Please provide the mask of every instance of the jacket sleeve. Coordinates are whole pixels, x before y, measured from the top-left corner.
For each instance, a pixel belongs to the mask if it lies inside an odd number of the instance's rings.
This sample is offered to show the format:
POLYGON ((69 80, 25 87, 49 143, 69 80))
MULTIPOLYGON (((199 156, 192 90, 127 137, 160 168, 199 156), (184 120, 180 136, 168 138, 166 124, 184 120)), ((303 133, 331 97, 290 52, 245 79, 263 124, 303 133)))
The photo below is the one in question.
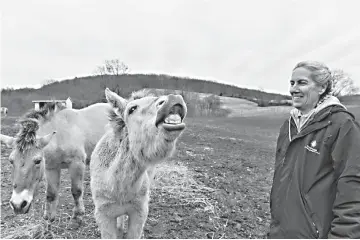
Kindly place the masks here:
POLYGON ((341 125, 337 139, 334 144, 332 155, 334 161, 340 161, 340 171, 338 172, 339 176, 337 184, 337 189, 336 196, 333 207, 333 213, 334 217, 331 225, 331 229, 327 236, 330 238, 360 238, 360 127, 359 123, 351 119, 348 119, 341 125))

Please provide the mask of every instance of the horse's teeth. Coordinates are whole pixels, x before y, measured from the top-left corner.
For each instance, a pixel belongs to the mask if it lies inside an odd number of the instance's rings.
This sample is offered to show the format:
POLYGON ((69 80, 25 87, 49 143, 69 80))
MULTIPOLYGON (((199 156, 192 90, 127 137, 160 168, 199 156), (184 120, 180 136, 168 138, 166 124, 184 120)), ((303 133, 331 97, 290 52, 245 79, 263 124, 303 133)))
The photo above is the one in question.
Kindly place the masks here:
POLYGON ((170 114, 164 121, 165 123, 172 124, 177 124, 181 123, 181 118, 179 114, 170 114))

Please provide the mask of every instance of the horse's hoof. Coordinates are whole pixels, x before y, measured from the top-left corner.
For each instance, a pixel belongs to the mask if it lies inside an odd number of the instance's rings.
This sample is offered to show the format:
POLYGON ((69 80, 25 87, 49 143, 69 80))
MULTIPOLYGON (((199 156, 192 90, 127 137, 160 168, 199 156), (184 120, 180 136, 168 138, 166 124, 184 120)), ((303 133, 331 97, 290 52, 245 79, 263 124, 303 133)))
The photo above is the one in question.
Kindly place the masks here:
POLYGON ((79 217, 72 218, 70 225, 70 228, 73 229, 78 229, 82 224, 82 218, 78 216, 79 217))
POLYGON ((45 220, 52 222, 55 220, 55 217, 51 217, 47 214, 44 214, 43 219, 44 217, 44 221, 45 220))
POLYGON ((75 219, 84 215, 85 214, 85 210, 83 209, 73 209, 73 213, 72 218, 75 219))

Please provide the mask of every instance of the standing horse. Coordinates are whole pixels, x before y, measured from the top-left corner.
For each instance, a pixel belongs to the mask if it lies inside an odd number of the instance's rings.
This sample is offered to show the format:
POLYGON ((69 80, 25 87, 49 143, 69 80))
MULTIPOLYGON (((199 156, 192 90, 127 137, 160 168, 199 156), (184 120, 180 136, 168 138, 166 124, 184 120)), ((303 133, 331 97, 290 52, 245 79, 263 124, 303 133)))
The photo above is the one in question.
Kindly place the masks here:
POLYGON ((95 204, 95 218, 100 229, 102 238, 110 238, 123 237, 123 215, 128 215, 129 219, 128 225, 127 238, 140 238, 148 215, 149 190, 154 166, 172 155, 178 138, 186 126, 183 122, 187 112, 186 104, 180 95, 171 95, 158 97, 148 96, 142 92, 134 93, 130 99, 126 100, 106 88, 105 94, 108 101, 114 108, 110 112, 110 121, 112 128, 108 130, 97 144, 91 157, 90 165, 91 185, 92 196, 95 204), (119 228, 116 224, 119 220, 119 228))
POLYGON ((1 141, 13 148, 11 153, 9 159, 13 166, 13 191, 10 203, 15 213, 28 213, 33 199, 36 195, 37 187, 43 176, 44 169, 47 183, 46 194, 46 206, 44 216, 45 219, 54 220, 59 197, 60 174, 62 169, 68 169, 71 177, 71 191, 75 202, 75 206, 73 210, 73 218, 84 214, 83 193, 83 183, 85 163, 90 156, 97 142, 105 132, 105 127, 108 121, 107 111, 112 107, 107 103, 98 103, 79 110, 71 109, 65 109, 60 104, 50 103, 40 110, 33 110, 26 114, 20 122, 22 127, 16 137, 1 135, 1 141))
POLYGON ((1 115, 5 115, 3 116, 6 117, 8 112, 8 108, 4 107, 1 107, 1 115))

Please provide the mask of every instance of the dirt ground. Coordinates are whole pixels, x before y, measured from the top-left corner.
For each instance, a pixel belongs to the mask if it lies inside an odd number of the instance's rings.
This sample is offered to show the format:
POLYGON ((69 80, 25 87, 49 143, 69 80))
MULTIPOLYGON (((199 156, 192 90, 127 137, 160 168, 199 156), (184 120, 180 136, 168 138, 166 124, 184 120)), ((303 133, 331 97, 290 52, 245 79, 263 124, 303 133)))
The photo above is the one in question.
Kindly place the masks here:
MULTIPOLYGON (((148 217, 144 231, 143 238, 265 238, 269 228, 270 215, 269 210, 269 196, 272 180, 275 142, 279 128, 282 123, 287 116, 287 109, 276 110, 262 109, 253 106, 248 108, 243 106, 226 118, 186 118, 187 128, 179 140, 177 150, 173 157, 161 166, 167 169, 159 169, 152 191, 148 217)), ((84 202, 86 207, 86 212, 80 225, 74 224, 71 220, 73 201, 71 194, 68 174, 65 169, 62 174, 59 208, 55 221, 50 225, 42 219, 44 208, 45 193, 44 182, 41 183, 39 194, 28 215, 14 215, 9 205, 9 200, 12 192, 11 183, 11 165, 7 159, 11 150, 1 145, 1 238, 100 238, 100 233, 95 222, 93 215, 94 206, 92 202, 89 183, 90 179, 88 169, 86 173, 84 202)), ((14 124, 17 117, 2 118, 1 127, 1 133, 15 136, 17 129, 14 124)), ((225 103, 226 107, 235 109, 241 103, 236 100, 227 99, 225 103)), ((360 107, 352 107, 351 111, 360 119, 360 107)))
MULTIPOLYGON (((190 118, 186 120, 187 128, 179 140, 176 154, 170 159, 169 163, 182 165, 191 171, 191 175, 196 184, 204 186, 197 191, 202 196, 192 201, 187 201, 178 194, 172 194, 155 187, 151 195, 149 216, 145 226, 144 233, 144 238, 265 238, 269 225, 269 195, 272 176, 273 159, 276 135, 282 120, 276 119, 267 120, 263 117, 232 117, 230 118, 190 118)), ((43 227, 41 217, 43 213, 43 204, 45 197, 44 182, 41 186, 37 200, 28 215, 14 215, 8 203, 12 192, 11 183, 11 165, 7 158, 11 150, 2 145, 1 152, 1 232, 3 237, 36 237, 37 229, 43 227), (15 229, 23 229, 23 236, 18 231, 14 232, 15 229)), ((62 174, 62 178, 58 218, 51 224, 50 235, 43 235, 39 237, 74 238, 99 238, 100 234, 96 226, 93 216, 93 206, 89 184, 89 175, 87 170, 85 185, 85 197, 86 213, 80 227, 73 225, 70 218, 73 205, 68 174, 65 169, 62 174)), ((13 135, 17 132, 14 122, 16 118, 9 118, 3 119, 1 132, 6 134, 13 135)))
MULTIPOLYGON (((269 195, 272 181, 275 141, 280 126, 287 115, 282 113, 222 118, 190 118, 186 119, 187 128, 179 140, 177 150, 173 157, 165 164, 172 166, 180 166, 188 172, 185 178, 191 179, 192 193, 187 195, 180 188, 170 191, 172 182, 161 182, 163 188, 155 185, 152 191, 148 217, 144 231, 144 238, 255 238, 265 238, 269 228, 269 195)), ((14 215, 9 205, 9 200, 12 192, 11 183, 11 165, 8 160, 10 150, 2 145, 1 150, 1 238, 100 238, 100 233, 96 225, 93 215, 93 206, 90 190, 88 169, 86 173, 84 202, 86 207, 86 213, 80 226, 72 224, 71 219, 73 201, 70 190, 70 184, 67 171, 63 170, 59 206, 56 220, 49 227, 42 218, 45 196, 44 183, 42 183, 37 199, 28 215, 14 215)), ((1 120, 1 132, 13 136, 17 131, 14 123, 16 118, 8 117, 1 120)))

